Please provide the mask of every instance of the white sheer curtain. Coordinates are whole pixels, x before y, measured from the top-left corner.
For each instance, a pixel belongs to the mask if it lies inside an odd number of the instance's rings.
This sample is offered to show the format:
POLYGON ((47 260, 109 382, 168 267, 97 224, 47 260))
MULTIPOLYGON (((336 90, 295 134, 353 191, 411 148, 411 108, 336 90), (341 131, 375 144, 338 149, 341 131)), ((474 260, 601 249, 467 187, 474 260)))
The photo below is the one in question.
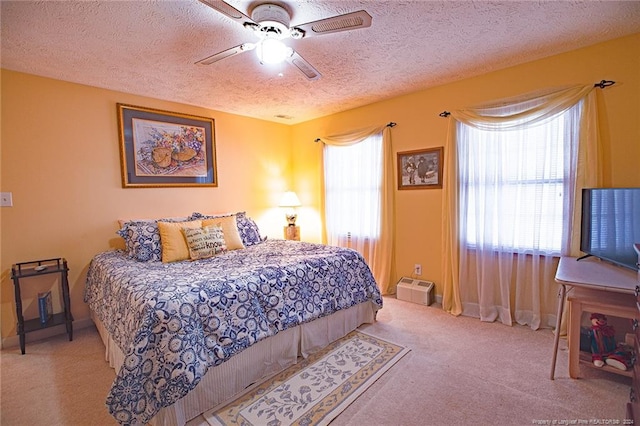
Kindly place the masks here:
POLYGON ((576 255, 579 238, 580 188, 598 184, 600 172, 597 162, 597 135, 595 97, 592 86, 580 86, 522 99, 501 102, 496 106, 454 112, 455 125, 450 128, 450 142, 456 145, 447 163, 447 179, 445 179, 444 260, 445 275, 443 307, 451 313, 478 317, 484 321, 500 321, 511 326, 513 320, 534 329, 555 324, 557 285, 554 280, 558 256, 563 255, 576 255))
POLYGON ((393 184, 390 130, 388 125, 336 136, 323 137, 324 152, 325 219, 328 244, 352 248, 361 253, 367 262, 383 294, 389 293, 392 276, 393 247, 392 242, 393 218, 393 184))

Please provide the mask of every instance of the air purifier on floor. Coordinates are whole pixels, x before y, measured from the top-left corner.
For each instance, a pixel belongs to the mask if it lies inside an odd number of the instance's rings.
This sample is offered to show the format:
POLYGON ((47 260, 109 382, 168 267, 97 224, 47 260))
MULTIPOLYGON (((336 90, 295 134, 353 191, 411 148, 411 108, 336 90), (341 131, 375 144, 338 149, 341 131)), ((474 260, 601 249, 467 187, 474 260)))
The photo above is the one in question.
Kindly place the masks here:
POLYGON ((402 277, 397 285, 397 299, 425 305, 430 305, 434 300, 434 283, 429 281, 413 279, 406 277, 402 277))

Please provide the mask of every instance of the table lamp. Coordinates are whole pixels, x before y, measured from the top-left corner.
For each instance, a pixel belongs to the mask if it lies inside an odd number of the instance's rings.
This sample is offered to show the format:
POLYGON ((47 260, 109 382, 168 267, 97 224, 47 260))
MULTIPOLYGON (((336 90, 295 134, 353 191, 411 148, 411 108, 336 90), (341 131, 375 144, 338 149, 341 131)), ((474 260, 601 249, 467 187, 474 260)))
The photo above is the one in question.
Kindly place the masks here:
POLYGON ((286 191, 283 195, 280 202, 279 207, 287 208, 286 213, 286 218, 289 226, 294 226, 297 218, 295 207, 302 206, 295 192, 291 191, 286 191))

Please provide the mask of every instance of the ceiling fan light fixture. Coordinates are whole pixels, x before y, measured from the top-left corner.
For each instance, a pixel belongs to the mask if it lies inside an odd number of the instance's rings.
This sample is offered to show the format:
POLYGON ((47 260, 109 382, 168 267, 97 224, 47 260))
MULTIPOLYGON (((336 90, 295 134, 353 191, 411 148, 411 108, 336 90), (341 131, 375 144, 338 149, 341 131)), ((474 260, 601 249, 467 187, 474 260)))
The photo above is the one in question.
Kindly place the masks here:
POLYGON ((255 48, 260 64, 278 64, 286 60, 290 64, 297 68, 308 80, 318 80, 322 75, 294 49, 286 45, 281 41, 289 38, 299 40, 306 37, 371 27, 372 17, 364 10, 351 12, 301 24, 291 27, 290 22, 292 14, 289 8, 280 1, 276 3, 259 3, 265 0, 258 0, 250 3, 256 4, 252 9, 249 16, 234 7, 225 0, 199 0, 203 3, 254 32, 259 40, 256 44, 247 43, 224 50, 195 63, 208 65, 255 48))
POLYGON ((292 55, 293 52, 291 48, 287 46, 280 40, 273 38, 265 38, 258 43, 256 47, 256 53, 260 62, 263 64, 278 64, 282 62, 292 55))

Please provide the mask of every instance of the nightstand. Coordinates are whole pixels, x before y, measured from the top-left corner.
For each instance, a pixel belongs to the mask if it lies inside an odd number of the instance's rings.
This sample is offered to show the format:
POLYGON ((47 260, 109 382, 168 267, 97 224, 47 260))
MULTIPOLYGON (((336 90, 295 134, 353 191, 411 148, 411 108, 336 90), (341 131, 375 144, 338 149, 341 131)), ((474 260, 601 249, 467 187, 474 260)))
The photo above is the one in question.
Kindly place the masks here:
POLYGON ((300 241, 300 227, 298 226, 285 226, 283 230, 284 232, 284 238, 287 240, 291 240, 300 241))
POLYGON ((20 340, 21 353, 25 355, 25 337, 26 333, 64 324, 70 341, 73 339, 73 327, 72 323, 73 319, 70 308, 70 299, 68 283, 68 272, 67 261, 63 258, 54 258, 27 262, 17 263, 12 266, 12 278, 14 286, 17 318, 18 319, 17 330, 20 340), (50 312, 51 316, 43 319, 37 318, 25 320, 23 315, 21 291, 21 280, 48 274, 60 274, 62 294, 63 311, 58 313, 50 312))

